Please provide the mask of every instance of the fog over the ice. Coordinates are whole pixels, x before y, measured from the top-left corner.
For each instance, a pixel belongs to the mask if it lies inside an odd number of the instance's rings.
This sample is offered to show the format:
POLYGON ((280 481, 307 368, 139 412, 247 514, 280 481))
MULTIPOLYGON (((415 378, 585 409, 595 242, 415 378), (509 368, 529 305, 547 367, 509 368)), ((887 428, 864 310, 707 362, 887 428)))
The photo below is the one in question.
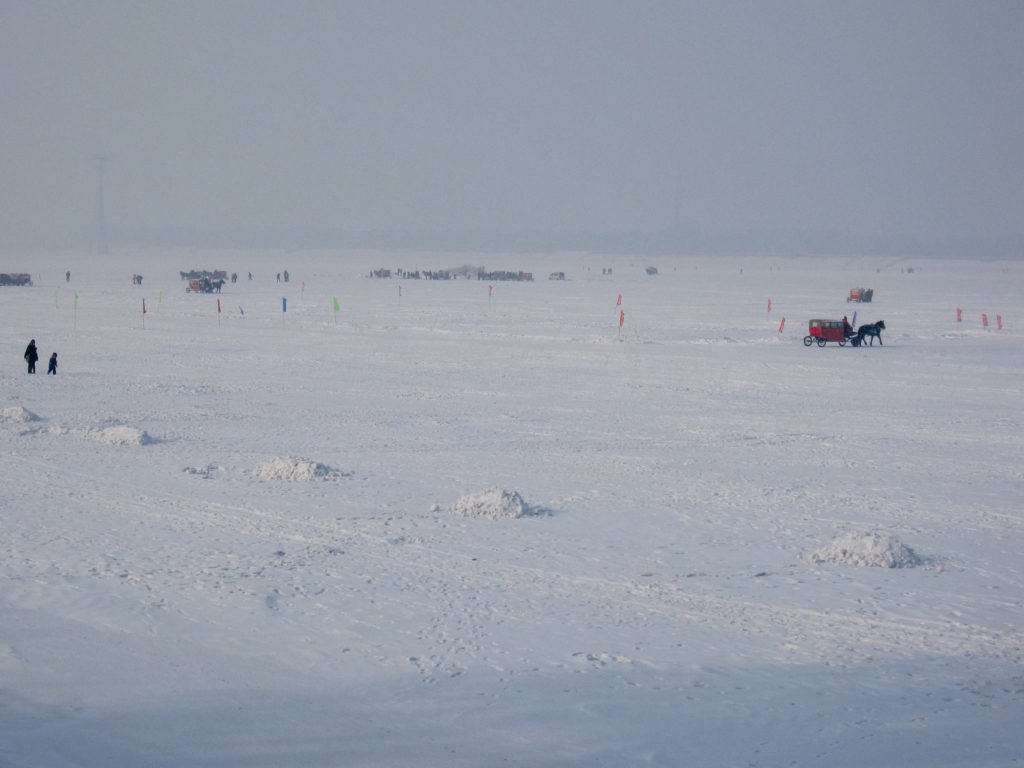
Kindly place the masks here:
POLYGON ((665 236, 701 246, 738 237, 768 245, 806 236, 835 244, 868 242, 1001 243, 1016 254, 1024 238, 1024 2, 1004 2, 477 2, 145 2, 0 1, 0 245, 22 247, 89 246, 97 233, 99 171, 102 166, 104 219, 111 242, 283 242, 367 235, 409 240, 439 238, 591 245, 627 233, 637 247, 665 236))

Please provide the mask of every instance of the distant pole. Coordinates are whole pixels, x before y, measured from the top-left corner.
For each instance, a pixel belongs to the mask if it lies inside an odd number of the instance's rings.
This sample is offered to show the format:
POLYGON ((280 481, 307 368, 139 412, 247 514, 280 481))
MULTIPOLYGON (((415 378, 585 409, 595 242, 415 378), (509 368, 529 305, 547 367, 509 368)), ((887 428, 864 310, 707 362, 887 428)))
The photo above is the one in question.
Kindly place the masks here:
POLYGON ((94 158, 97 164, 97 217, 96 250, 97 255, 109 255, 109 250, 105 221, 104 200, 104 163, 109 159, 104 155, 98 155, 94 158))

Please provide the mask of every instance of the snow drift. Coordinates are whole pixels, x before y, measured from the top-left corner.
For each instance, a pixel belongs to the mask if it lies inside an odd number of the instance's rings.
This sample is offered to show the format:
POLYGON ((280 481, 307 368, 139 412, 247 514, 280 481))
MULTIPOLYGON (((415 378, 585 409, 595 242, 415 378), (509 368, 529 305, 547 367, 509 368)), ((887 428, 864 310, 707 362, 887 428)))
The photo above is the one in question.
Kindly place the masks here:
POLYGON ((256 479, 269 480, 305 481, 316 480, 332 480, 341 478, 346 475, 342 471, 318 462, 299 458, 281 457, 266 462, 253 470, 252 474, 256 479))
POLYGON ((452 509, 455 513, 468 517, 475 517, 493 519, 512 519, 541 514, 540 509, 529 506, 518 492, 495 488, 491 488, 476 493, 462 496, 454 505, 452 509))
POLYGON ((40 417, 21 406, 17 406, 0 409, 0 422, 26 423, 40 420, 40 417))
POLYGON ((891 568, 913 567, 921 564, 920 558, 908 547, 895 538, 875 532, 848 532, 835 540, 829 545, 813 554, 810 559, 812 563, 835 563, 852 565, 891 568))
POLYGON ((112 427, 69 429, 55 427, 51 430, 59 434, 69 433, 81 438, 109 445, 122 446, 138 446, 150 444, 156 441, 144 430, 129 426, 110 426, 112 427))

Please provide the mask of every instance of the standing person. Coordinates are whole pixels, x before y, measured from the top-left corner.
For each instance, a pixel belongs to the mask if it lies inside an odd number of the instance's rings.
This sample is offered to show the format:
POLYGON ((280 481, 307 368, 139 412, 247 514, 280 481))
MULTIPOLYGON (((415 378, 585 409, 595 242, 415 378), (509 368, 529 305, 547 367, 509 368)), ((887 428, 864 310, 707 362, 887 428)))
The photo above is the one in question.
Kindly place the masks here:
POLYGON ((70 280, 70 273, 69 269, 66 273, 66 282, 69 282, 70 280))
POLYGON ((844 316, 842 321, 843 323, 844 335, 845 339, 851 337, 854 333, 852 326, 846 316, 844 316))
POLYGON ((24 355, 24 359, 26 360, 28 367, 28 374, 35 374, 35 365, 39 358, 35 340, 31 339, 26 349, 24 355))
POLYGON ((47 375, 51 374, 56 375, 57 371, 57 359, 58 357, 56 352, 53 352, 49 360, 47 375))
POLYGON ((281 282, 281 272, 277 273, 277 282, 281 282))

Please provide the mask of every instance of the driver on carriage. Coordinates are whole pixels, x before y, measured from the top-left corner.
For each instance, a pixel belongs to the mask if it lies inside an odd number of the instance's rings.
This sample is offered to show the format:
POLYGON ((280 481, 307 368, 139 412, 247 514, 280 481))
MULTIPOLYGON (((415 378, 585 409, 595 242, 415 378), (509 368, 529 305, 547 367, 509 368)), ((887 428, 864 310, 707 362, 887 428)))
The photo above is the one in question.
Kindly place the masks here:
POLYGON ((848 338, 856 334, 846 315, 842 318, 843 325, 844 337, 848 338))

